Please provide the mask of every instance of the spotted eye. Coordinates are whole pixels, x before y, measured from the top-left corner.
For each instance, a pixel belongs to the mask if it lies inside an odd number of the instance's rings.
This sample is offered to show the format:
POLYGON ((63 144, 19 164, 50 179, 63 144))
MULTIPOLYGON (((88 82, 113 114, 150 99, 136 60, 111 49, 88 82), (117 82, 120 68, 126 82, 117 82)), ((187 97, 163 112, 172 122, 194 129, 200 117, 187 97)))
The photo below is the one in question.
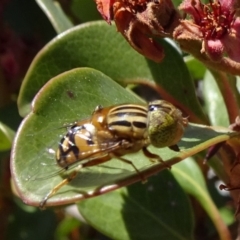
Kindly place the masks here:
POLYGON ((148 134, 151 144, 156 147, 163 147, 175 145, 181 138, 184 132, 184 130, 187 124, 187 119, 183 117, 181 111, 174 106, 170 103, 164 100, 156 100, 150 103, 149 102, 148 123, 148 134))
POLYGON ((148 109, 150 112, 155 111, 159 108, 160 107, 158 107, 155 105, 151 105, 153 104, 149 105, 148 109))

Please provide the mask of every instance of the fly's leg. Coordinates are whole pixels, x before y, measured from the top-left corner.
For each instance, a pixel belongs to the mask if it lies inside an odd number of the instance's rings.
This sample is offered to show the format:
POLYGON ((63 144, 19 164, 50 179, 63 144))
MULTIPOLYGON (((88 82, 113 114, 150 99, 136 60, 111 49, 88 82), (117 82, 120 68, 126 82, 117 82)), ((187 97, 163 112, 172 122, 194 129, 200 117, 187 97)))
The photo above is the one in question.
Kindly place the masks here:
POLYGON ((110 160, 112 158, 108 155, 105 156, 100 158, 98 158, 94 159, 88 162, 78 165, 74 171, 65 179, 53 188, 44 198, 40 203, 39 206, 40 208, 44 209, 45 206, 48 199, 52 197, 52 196, 56 194, 56 192, 64 186, 71 182, 77 175, 78 174, 80 169, 91 166, 97 165, 105 162, 110 160))
POLYGON ((174 151, 179 152, 180 150, 177 144, 171 146, 169 146, 169 150, 170 149, 174 151))
POLYGON ((169 169, 171 169, 171 166, 170 166, 164 162, 160 156, 156 154, 151 153, 146 147, 143 147, 142 150, 145 156, 148 157, 149 160, 154 163, 157 161, 157 162, 161 162, 163 164, 169 169))
POLYGON ((149 160, 153 163, 160 162, 164 164, 165 163, 159 155, 151 153, 146 147, 143 147, 142 150, 144 154, 148 159, 149 157, 149 160))
POLYGON ((147 181, 147 180, 143 175, 137 168, 133 163, 132 161, 125 159, 121 157, 117 156, 113 154, 110 155, 112 156, 110 157, 115 158, 123 162, 131 165, 134 169, 141 179, 142 183, 146 183, 147 181))
POLYGON ((73 172, 65 179, 53 188, 44 198, 40 203, 39 207, 42 209, 44 209, 46 203, 48 199, 52 197, 52 196, 56 194, 57 191, 59 191, 59 189, 71 182, 77 175, 79 170, 84 166, 80 165, 76 167, 77 169, 73 172))

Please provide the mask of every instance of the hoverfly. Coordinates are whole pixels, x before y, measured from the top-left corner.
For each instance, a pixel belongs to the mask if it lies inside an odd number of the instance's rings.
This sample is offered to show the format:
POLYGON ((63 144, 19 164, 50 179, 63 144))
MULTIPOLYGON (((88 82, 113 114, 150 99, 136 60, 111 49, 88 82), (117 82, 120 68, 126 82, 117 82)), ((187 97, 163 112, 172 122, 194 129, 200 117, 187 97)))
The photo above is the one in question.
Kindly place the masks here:
POLYGON ((60 140, 56 155, 56 160, 58 165, 62 168, 67 170, 71 166, 79 162, 78 166, 75 169, 70 175, 51 190, 40 203, 40 207, 44 207, 48 199, 54 195, 61 187, 67 184, 75 178, 80 169, 100 164, 115 158, 128 164, 130 164, 143 181, 146 181, 132 161, 122 158, 125 154, 138 152, 142 150, 145 156, 152 161, 163 162, 160 156, 150 152, 147 148, 150 144, 158 148, 168 147, 174 150, 179 151, 177 144, 180 140, 188 123, 188 119, 183 117, 181 111, 167 101, 161 100, 150 102, 148 106, 137 104, 123 104, 107 107, 97 106, 89 119, 77 122, 69 128, 67 134, 60 140))

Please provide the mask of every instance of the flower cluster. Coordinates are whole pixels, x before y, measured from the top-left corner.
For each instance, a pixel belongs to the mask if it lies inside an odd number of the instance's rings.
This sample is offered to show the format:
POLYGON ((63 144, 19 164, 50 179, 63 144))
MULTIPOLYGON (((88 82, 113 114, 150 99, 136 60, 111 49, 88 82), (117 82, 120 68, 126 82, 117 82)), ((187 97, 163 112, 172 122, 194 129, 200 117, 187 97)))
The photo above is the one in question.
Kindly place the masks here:
POLYGON ((225 56, 237 63, 240 63, 240 19, 238 11, 237 0, 210 0, 205 5, 199 0, 183 0, 182 4, 178 8, 188 16, 184 20, 175 8, 170 0, 95 0, 99 11, 103 17, 109 24, 114 20, 118 29, 133 48, 143 55, 159 63, 163 59, 164 55, 163 49, 154 39, 154 37, 169 37, 175 39, 182 47, 185 50, 200 58, 205 57, 213 62, 220 62, 225 56))
POLYGON ((98 10, 106 21, 110 24, 113 19, 115 22, 118 30, 125 38, 130 44, 133 48, 143 55, 159 63, 164 57, 164 53, 162 48, 152 37, 162 37, 171 36, 174 28, 179 19, 179 15, 172 4, 171 0, 96 0, 98 10))
POLYGON ((191 19, 182 20, 180 25, 176 29, 174 33, 174 38, 177 40, 191 40, 202 41, 202 46, 201 53, 206 53, 209 58, 214 61, 220 61, 225 55, 236 62, 240 62, 240 18, 236 14, 236 8, 234 0, 209 0, 209 4, 204 4, 199 0, 184 0, 182 4, 178 8, 191 16, 191 19))

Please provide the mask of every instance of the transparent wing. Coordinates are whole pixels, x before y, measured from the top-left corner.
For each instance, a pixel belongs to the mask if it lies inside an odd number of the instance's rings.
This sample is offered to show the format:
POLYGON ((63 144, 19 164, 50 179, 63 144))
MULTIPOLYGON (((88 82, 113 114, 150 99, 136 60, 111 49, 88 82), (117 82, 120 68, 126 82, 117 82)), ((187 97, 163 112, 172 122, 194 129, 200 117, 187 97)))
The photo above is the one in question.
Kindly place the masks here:
POLYGON ((43 153, 37 157, 43 159, 41 162, 39 167, 47 169, 44 174, 39 175, 37 170, 32 176, 31 174, 29 179, 34 180, 41 180, 48 179, 55 176, 65 172, 70 171, 80 165, 84 165, 94 161, 98 159, 105 158, 108 156, 110 161, 111 157, 108 155, 121 148, 121 141, 113 140, 108 139, 103 142, 99 142, 95 143, 91 142, 92 143, 86 146, 86 142, 90 142, 91 138, 88 138, 84 135, 79 134, 78 137, 82 139, 83 143, 76 146, 71 142, 71 148, 68 149, 69 150, 67 154, 65 154, 65 158, 72 154, 70 149, 76 147, 81 150, 81 152, 73 163, 69 163, 65 168, 59 166, 56 160, 56 152, 59 147, 62 143, 58 141, 57 147, 45 148, 44 153, 43 153), (53 171, 49 169, 56 169, 53 171))

